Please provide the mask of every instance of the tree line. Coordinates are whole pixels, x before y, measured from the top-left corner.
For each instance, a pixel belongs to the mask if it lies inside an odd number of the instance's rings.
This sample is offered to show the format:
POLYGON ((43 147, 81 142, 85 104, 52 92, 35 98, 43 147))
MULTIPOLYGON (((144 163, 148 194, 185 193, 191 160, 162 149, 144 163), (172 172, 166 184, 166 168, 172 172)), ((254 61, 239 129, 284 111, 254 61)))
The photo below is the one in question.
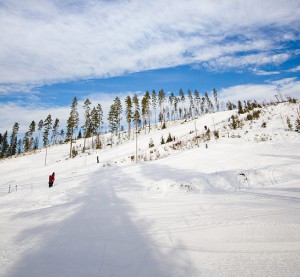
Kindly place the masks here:
MULTIPOLYGON (((205 92, 202 96, 196 89, 193 93, 189 88, 185 93, 181 88, 176 96, 173 92, 168 94, 162 89, 157 92, 153 89, 152 92, 146 91, 144 95, 140 96, 136 94, 132 96, 128 95, 123 101, 118 97, 115 97, 109 109, 106 122, 111 134, 119 136, 125 128, 121 125, 123 121, 127 126, 127 136, 129 140, 134 133, 143 130, 150 132, 151 128, 151 124, 161 128, 166 128, 166 123, 169 121, 192 118, 199 115, 213 112, 225 109, 225 104, 219 101, 217 90, 213 88, 212 95, 205 92)), ((72 101, 70 113, 65 128, 61 128, 59 118, 53 119, 50 114, 43 120, 36 122, 33 120, 30 124, 27 131, 23 137, 18 137, 19 127, 19 123, 14 123, 10 136, 7 130, 4 134, 0 133, 0 158, 4 158, 19 154, 37 150, 41 145, 44 147, 61 143, 66 143, 70 142, 70 156, 72 156, 73 144, 74 139, 84 138, 83 153, 86 148, 86 139, 92 137, 92 147, 98 148, 102 148, 101 135, 104 124, 104 117, 102 107, 99 103, 93 107, 90 100, 86 99, 83 104, 84 114, 84 125, 79 127, 78 101, 75 95, 72 101)), ((235 109, 237 106, 230 102, 226 102, 227 109, 235 109)))

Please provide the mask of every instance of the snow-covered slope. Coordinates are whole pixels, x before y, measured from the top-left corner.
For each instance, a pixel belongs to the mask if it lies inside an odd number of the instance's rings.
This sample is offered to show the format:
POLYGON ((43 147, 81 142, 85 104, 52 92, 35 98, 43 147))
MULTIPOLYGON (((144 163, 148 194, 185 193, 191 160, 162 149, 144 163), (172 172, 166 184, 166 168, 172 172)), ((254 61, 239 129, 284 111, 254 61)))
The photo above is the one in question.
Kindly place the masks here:
MULTIPOLYGON (((244 121, 244 126, 240 129, 233 130, 228 127, 228 120, 235 111, 221 112, 200 117, 194 120, 169 123, 167 129, 161 130, 154 129, 149 133, 142 130, 138 136, 138 162, 132 161, 136 148, 136 140, 120 140, 119 145, 107 146, 101 150, 89 150, 72 159, 68 159, 69 145, 54 146, 44 149, 38 153, 0 161, 0 276, 297 276, 300 271, 300 146, 299 133, 287 131, 286 117, 295 118, 297 105, 283 102, 279 105, 263 108, 260 118, 254 121, 244 121), (219 130, 220 138, 203 143, 204 125, 213 130, 219 130), (53 171, 57 174, 53 189, 48 188, 48 177, 53 171), (160 145, 162 135, 166 141, 169 134, 176 139, 168 144, 160 145), (154 147, 149 148, 150 139, 154 140, 154 147), (267 127, 261 127, 264 121, 267 127), (196 131, 199 138, 195 140, 196 131)), ((78 150, 83 142, 77 141, 78 150)))

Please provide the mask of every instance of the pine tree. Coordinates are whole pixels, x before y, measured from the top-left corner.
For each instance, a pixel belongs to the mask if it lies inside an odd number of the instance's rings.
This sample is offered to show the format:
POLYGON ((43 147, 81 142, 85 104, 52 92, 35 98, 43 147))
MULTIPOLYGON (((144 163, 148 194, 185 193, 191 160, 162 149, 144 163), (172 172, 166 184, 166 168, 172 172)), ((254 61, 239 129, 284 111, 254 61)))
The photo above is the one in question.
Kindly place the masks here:
POLYGON ((130 139, 131 129, 131 123, 133 115, 132 112, 132 101, 130 96, 128 95, 125 100, 125 111, 126 119, 128 126, 128 139, 130 139))
POLYGON ((141 122, 140 113, 139 101, 137 96, 135 93, 132 99, 133 103, 135 107, 134 113, 133 116, 133 121, 135 124, 135 128, 137 133, 138 126, 139 126, 141 122))
POLYGON ((208 112, 211 112, 213 109, 213 105, 211 101, 207 92, 205 92, 205 98, 208 112))
POLYGON ((116 115, 116 125, 117 129, 116 131, 120 138, 121 123, 122 117, 121 119, 122 110, 122 106, 121 101, 119 97, 116 97, 114 100, 115 111, 116 115))
POLYGON ((43 127, 43 123, 44 125, 43 120, 40 120, 38 124, 39 137, 38 135, 39 143, 40 141, 40 134, 43 127))
POLYGON ((92 149, 94 146, 94 142, 93 142, 94 140, 93 139, 96 134, 97 136, 97 131, 99 124, 99 118, 97 109, 94 106, 91 112, 91 126, 92 142, 92 149))
POLYGON ((10 154, 11 156, 16 154, 17 150, 17 134, 19 130, 19 123, 16 122, 13 127, 12 130, 11 138, 10 143, 10 154))
POLYGON ((289 117, 287 117, 287 122, 288 130, 291 131, 292 131, 293 126, 292 125, 291 121, 289 117))
POLYGON ((70 115, 67 121, 67 141, 70 141, 70 159, 72 156, 72 143, 73 135, 75 131, 78 127, 79 121, 79 115, 77 110, 77 106, 78 104, 76 96, 73 99, 71 107, 70 115))
POLYGON ((173 140, 171 134, 169 133, 168 137, 166 142, 169 143, 167 142, 172 142, 173 140))
POLYGON ((297 118, 295 122, 295 129, 299 131, 297 132, 300 132, 300 118, 297 118))
POLYGON ((109 129, 112 134, 117 132, 117 116, 116 107, 113 103, 110 107, 110 109, 108 115, 109 129))
POLYGON ((65 132, 62 128, 59 135, 60 137, 60 142, 63 142, 64 140, 64 136, 65 132))
POLYGON ((56 118, 53 125, 52 132, 52 140, 53 144, 56 144, 57 142, 58 136, 59 120, 60 119, 56 118))
POLYGON ((145 102, 146 100, 145 107, 148 120, 148 125, 149 131, 150 133, 151 119, 151 110, 150 106, 151 98, 150 93, 147 91, 146 90, 145 97, 145 102))
POLYGON ((242 103, 239 99, 238 101, 238 112, 239 114, 243 114, 244 112, 243 108, 242 103))
POLYGON ((158 98, 158 102, 160 107, 160 117, 161 127, 163 123, 165 123, 164 105, 165 99, 165 93, 163 89, 162 88, 159 92, 158 98))
POLYGON ((91 101, 87 98, 84 103, 83 109, 84 109, 85 122, 84 127, 84 141, 83 152, 85 151, 86 139, 88 137, 90 137, 91 118, 90 113, 90 109, 91 101))
POLYGON ((193 117, 194 102, 192 94, 190 90, 191 89, 188 89, 187 94, 189 101, 189 105, 190 103, 189 108, 189 114, 192 119, 193 117))
MULTIPOLYGON (((44 121, 44 125, 43 140, 44 147, 46 147, 49 143, 49 139, 50 131, 52 127, 52 119, 50 113, 44 121)), ((30 140, 32 139, 30 138, 29 138, 30 140)))
POLYGON ((22 140, 21 137, 18 141, 17 146, 17 154, 21 154, 22 152, 22 140))
POLYGON ((103 123, 103 112, 101 104, 98 103, 96 108, 98 117, 98 121, 96 122, 98 122, 97 131, 97 148, 101 148, 101 140, 100 138, 102 125, 103 123))
POLYGON ((216 111, 219 111, 220 107, 220 106, 218 98, 217 91, 214 87, 213 92, 215 103, 216 111))
MULTIPOLYGON (((147 125, 146 116, 146 99, 145 95, 142 99, 141 103, 142 109, 142 127, 145 128, 146 123, 147 125)), ((145 131, 146 133, 146 128, 145 131)))
POLYGON ((172 91, 169 97, 169 103, 171 107, 171 114, 173 118, 171 119, 175 120, 175 104, 174 106, 175 102, 175 98, 176 98, 173 92, 172 91))
POLYGON ((0 158, 6 158, 8 154, 9 147, 8 138, 8 132, 6 131, 3 136, 2 139, 1 147, 0 158))
POLYGON ((152 106, 154 110, 155 122, 155 127, 157 127, 157 122, 156 118, 157 114, 156 115, 157 105, 157 95, 154 89, 152 92, 152 106))
POLYGON ((200 95, 198 91, 196 90, 195 89, 194 94, 195 104, 197 108, 196 109, 198 115, 200 114, 201 106, 200 108, 201 100, 200 95))
POLYGON ((181 117, 182 111, 183 111, 185 107, 184 106, 185 100, 185 96, 183 91, 180 87, 179 93, 179 97, 181 104, 182 102, 180 112, 180 119, 181 117))

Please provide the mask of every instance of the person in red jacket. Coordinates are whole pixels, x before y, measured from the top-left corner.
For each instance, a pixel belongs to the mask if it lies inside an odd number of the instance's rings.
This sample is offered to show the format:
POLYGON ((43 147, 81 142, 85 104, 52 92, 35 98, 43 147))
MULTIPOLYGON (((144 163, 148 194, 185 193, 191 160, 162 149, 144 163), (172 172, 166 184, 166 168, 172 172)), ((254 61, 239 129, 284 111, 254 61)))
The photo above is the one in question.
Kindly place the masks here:
POLYGON ((52 175, 49 175, 49 187, 52 187, 55 179, 55 172, 53 172, 52 175))

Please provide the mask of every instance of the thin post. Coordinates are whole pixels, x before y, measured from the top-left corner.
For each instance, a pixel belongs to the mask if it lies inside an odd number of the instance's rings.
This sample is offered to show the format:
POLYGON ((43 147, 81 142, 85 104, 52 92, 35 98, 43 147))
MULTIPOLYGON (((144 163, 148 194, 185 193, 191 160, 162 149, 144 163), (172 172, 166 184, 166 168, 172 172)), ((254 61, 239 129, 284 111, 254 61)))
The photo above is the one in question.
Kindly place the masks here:
POLYGON ((136 129, 136 164, 137 162, 137 155, 138 151, 137 142, 137 136, 138 138, 137 133, 137 127, 136 129))

